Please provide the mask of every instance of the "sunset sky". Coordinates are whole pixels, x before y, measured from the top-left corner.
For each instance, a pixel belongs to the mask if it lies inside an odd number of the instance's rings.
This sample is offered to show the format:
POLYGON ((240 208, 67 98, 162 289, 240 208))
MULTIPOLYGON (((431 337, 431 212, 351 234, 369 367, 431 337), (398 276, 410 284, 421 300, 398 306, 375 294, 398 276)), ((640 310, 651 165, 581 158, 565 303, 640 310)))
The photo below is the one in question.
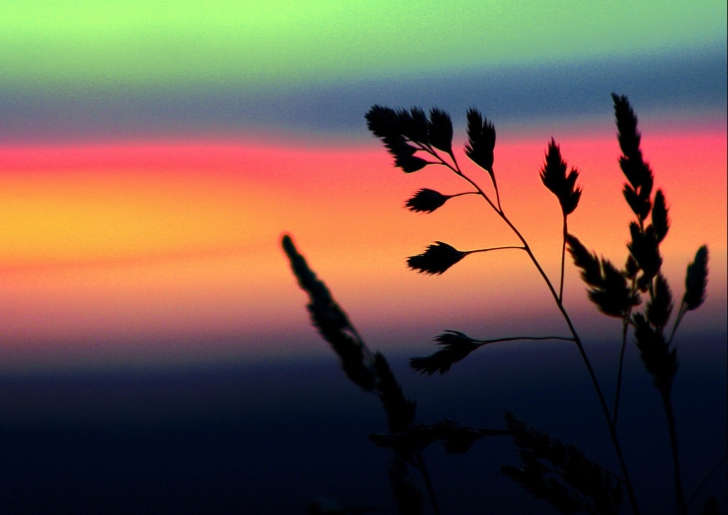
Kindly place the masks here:
MULTIPOLYGON (((517 330, 537 335, 567 332, 542 281, 524 255, 508 251, 470 256, 439 278, 407 271, 404 260, 438 239, 464 250, 517 243, 486 203, 466 196, 427 216, 403 210, 403 202, 423 186, 452 194, 470 189, 467 184, 436 166, 405 175, 368 131, 363 117, 371 105, 441 107, 452 114, 459 161, 464 164, 465 109, 475 105, 496 125, 495 169, 504 209, 530 242, 553 282, 559 282, 560 206, 537 177, 549 139, 555 138, 568 165, 578 167, 584 192, 569 228, 590 248, 623 265, 631 213, 621 195, 622 182, 610 92, 627 94, 640 120, 643 152, 667 198, 673 225, 663 246, 664 269, 677 299, 683 292, 685 268, 703 243, 711 250, 708 301, 686 319, 684 330, 726 334, 726 2, 533 2, 225 1, 0 1, 0 13, 0 369, 9 370, 279 359, 328 352, 308 323, 303 296, 279 247, 282 234, 290 234, 373 348, 420 348, 442 329, 460 329, 482 338, 506 336, 517 330)), ((620 321, 595 314, 576 272, 567 262, 566 299, 584 333, 598 340, 619 332, 620 321)), ((463 167, 486 188, 487 174, 469 162, 463 167)))

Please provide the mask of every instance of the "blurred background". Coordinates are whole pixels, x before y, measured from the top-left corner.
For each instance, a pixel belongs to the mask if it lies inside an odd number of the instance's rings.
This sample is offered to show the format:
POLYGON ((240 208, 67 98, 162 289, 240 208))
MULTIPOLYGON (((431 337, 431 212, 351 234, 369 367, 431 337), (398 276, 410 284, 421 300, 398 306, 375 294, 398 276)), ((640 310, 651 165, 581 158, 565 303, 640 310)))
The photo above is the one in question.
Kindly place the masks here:
MULTIPOLYGON (((669 204, 672 227, 662 247, 665 273, 677 299, 683 295, 685 268, 703 243, 710 249, 708 300, 686 318, 676 340, 681 363, 675 391, 688 493, 726 451, 726 3, 616 2, 601 4, 564 2, 192 1, 0 1, 0 490, 0 504, 6 512, 297 513, 320 494, 348 504, 390 507, 386 453, 374 449, 365 435, 387 430, 378 405, 345 380, 332 353, 308 322, 306 302, 279 247, 281 235, 289 233, 373 349, 384 351, 427 423, 446 416, 474 426, 499 426, 506 409, 600 457, 614 462, 597 403, 575 349, 566 344, 503 344, 483 349, 443 377, 425 378, 407 370, 407 357, 433 353, 432 337, 453 328, 479 338, 566 333, 545 285, 525 256, 507 252, 472 255, 440 277, 425 277, 406 269, 405 260, 438 239, 463 249, 516 244, 515 238, 484 203, 463 196, 430 215, 409 213, 402 203, 424 186, 450 194, 468 190, 468 185, 435 166, 405 175, 366 128, 364 115, 371 106, 443 108, 454 118, 456 155, 472 177, 487 188, 487 175, 464 158, 465 110, 475 106, 496 125, 495 166, 504 209, 529 241, 552 281, 559 282, 561 209, 537 176, 552 136, 569 165, 578 168, 584 193, 569 228, 586 246, 622 266, 631 212, 624 201, 610 92, 627 95, 640 120, 643 151, 669 204)), ((460 462, 432 450, 445 511, 520 513, 543 509, 497 471, 516 455, 505 445, 486 442, 460 462)), ((631 344, 623 420, 647 503, 670 503, 659 492, 671 469, 659 400, 631 344)), ((589 302, 576 270, 567 263, 565 300, 609 393, 613 391, 622 321, 601 316, 589 302)), ((716 493, 726 505, 725 465, 700 494, 716 493)))

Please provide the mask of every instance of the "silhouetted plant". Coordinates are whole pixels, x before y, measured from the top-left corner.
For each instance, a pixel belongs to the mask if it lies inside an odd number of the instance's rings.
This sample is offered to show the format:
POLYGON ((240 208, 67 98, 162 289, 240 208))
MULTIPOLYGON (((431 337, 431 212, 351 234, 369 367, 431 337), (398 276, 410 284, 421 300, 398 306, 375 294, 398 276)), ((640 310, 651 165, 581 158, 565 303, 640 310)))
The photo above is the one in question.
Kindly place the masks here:
MULTIPOLYGON (((522 462, 521 466, 503 465, 502 472, 525 488, 534 498, 546 500, 562 513, 618 514, 625 492, 633 513, 639 514, 638 501, 617 433, 625 350, 631 328, 644 365, 662 399, 668 425, 674 469, 675 512, 684 515, 700 489, 726 460, 724 456, 686 501, 683 490, 671 391, 678 364, 673 338, 686 313, 701 306, 706 296, 708 249, 702 246, 687 269, 684 293, 668 336, 666 332, 673 310, 672 290, 663 274, 660 247, 670 228, 666 198, 659 188, 653 195, 654 174, 643 158, 637 119, 626 97, 612 94, 621 152, 619 163, 626 180, 623 196, 636 218, 629 225, 628 255, 623 270, 588 249, 568 229, 568 217, 580 204, 582 189, 577 183, 580 171, 568 168, 554 139, 549 142, 539 178, 560 203, 562 218, 561 266, 558 289, 544 271, 528 243, 502 208, 494 168, 495 126, 476 109, 468 109, 465 154, 475 165, 487 171, 495 196, 490 196, 460 168, 452 149, 453 126, 448 113, 434 107, 427 116, 423 109, 398 110, 376 105, 365 115, 368 127, 394 158, 394 165, 409 174, 431 165, 442 166, 467 182, 475 190, 446 195, 428 188, 419 189, 404 205, 413 212, 432 213, 454 197, 478 194, 518 238, 520 245, 462 251, 438 240, 421 254, 407 258, 409 268, 428 275, 440 275, 470 254, 509 249, 524 251, 538 271, 568 327, 569 334, 558 336, 523 335, 492 339, 477 339, 450 329, 434 338, 441 349, 429 356, 410 359, 410 368, 426 374, 443 373, 484 345, 517 340, 559 340, 572 342, 580 355, 596 393, 621 470, 620 476, 587 459, 582 451, 533 428, 507 412, 503 429, 464 427, 446 418, 433 424, 415 423, 415 404, 405 398, 382 354, 370 352, 322 282, 317 279, 287 235, 282 242, 299 283, 310 296, 309 310, 313 323, 339 356, 342 367, 352 382, 379 397, 387 415, 389 433, 369 436, 377 446, 393 450, 390 480, 400 514, 421 514, 423 494, 407 478, 407 465, 414 466, 422 475, 434 513, 440 513, 421 451, 439 440, 450 454, 466 453, 475 442, 487 436, 511 436, 522 462), (564 264, 567 248, 587 287, 587 297, 603 314, 622 319, 622 336, 615 394, 611 411, 583 344, 563 303, 564 264), (637 312, 645 296, 644 312, 637 312)), ((718 513, 716 498, 710 498, 702 513, 718 513)))

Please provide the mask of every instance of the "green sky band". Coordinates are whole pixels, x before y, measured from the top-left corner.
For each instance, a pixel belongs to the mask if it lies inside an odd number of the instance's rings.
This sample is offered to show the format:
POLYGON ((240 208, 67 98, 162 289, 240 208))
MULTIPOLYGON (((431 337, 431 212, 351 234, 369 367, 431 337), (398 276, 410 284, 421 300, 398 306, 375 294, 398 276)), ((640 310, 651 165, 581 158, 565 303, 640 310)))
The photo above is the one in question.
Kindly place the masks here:
POLYGON ((498 1, 382 1, 362 0, 336 1, 237 1, 63 0, 2 0, 0 4, 0 88, 49 91, 194 88, 207 85, 232 86, 253 90, 275 85, 372 78, 390 75, 508 64, 525 65, 622 55, 669 52, 712 44, 726 39, 726 2, 722 1, 498 1))

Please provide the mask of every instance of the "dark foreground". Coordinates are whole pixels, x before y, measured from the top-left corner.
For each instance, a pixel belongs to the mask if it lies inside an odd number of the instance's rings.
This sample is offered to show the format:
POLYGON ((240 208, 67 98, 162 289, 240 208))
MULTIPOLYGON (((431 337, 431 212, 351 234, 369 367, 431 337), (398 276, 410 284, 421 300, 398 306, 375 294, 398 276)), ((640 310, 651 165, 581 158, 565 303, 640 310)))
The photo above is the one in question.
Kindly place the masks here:
MULTIPOLYGON (((387 483, 388 453, 370 444, 367 434, 385 431, 385 420, 375 397, 361 393, 339 371, 332 355, 316 360, 281 363, 231 365, 202 369, 51 374, 0 374, 0 513, 164 513, 275 514, 304 513, 308 501, 320 496, 336 499, 343 504, 393 508, 387 483)), ((407 370, 405 355, 388 356, 408 395, 418 401, 418 421, 431 422, 446 416, 466 425, 503 428, 502 415, 507 408, 540 429, 579 445, 591 458, 617 470, 597 400, 574 350, 566 346, 522 346, 477 353, 443 377, 420 377, 407 370)), ((686 492, 689 496, 706 472, 726 453, 726 371, 725 334, 707 341, 712 353, 684 351, 674 389, 686 492)), ((508 437, 478 442, 467 456, 448 456, 437 446, 427 450, 426 457, 444 513, 553 513, 543 502, 535 501, 498 472, 501 464, 518 462, 508 437)), ((658 397, 643 369, 631 367, 626 375, 620 432, 645 513, 670 513, 672 480, 667 431, 658 397)), ((691 511, 699 511, 707 494, 717 495, 722 509, 726 506, 726 465, 703 489, 691 511)), ((609 396, 613 390, 606 373, 615 363, 592 350, 609 396)))

